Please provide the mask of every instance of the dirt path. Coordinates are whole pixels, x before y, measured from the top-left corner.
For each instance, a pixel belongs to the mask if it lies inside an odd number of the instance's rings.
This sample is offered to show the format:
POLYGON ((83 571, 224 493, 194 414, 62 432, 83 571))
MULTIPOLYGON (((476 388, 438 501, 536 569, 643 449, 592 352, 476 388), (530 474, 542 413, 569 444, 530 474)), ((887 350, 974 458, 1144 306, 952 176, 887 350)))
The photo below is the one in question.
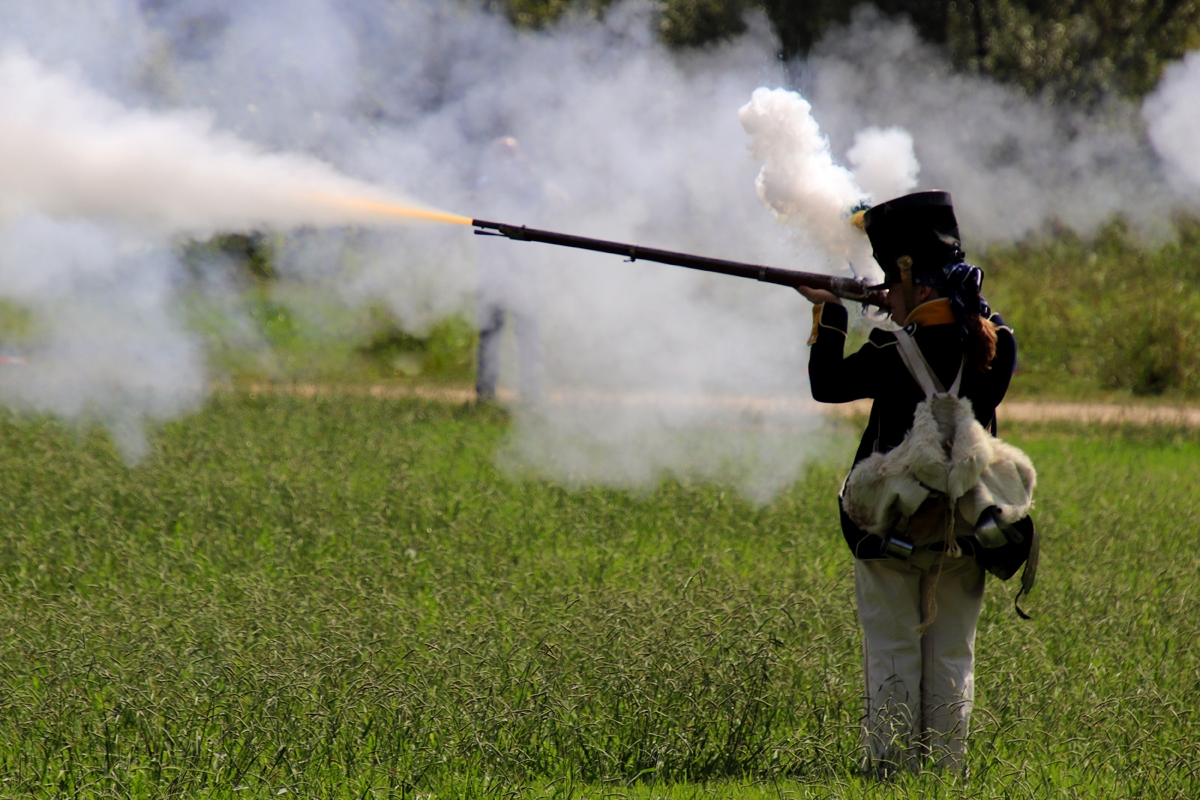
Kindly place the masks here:
MULTIPOLYGON (((1179 426, 1191 428, 1200 428, 1200 407, 1106 403, 1046 402, 1014 401, 1002 403, 997 412, 1000 421, 1042 422, 1051 421, 1070 421, 1091 424, 1117 425, 1122 424, 1179 426)), ((870 409, 870 401, 858 401, 836 407, 834 413, 847 417, 866 416, 870 409)))
POLYGON ((1200 407, 1073 403, 1067 402, 1013 402, 1002 404, 999 410, 1002 419, 1021 421, 1043 421, 1066 420, 1094 424, 1122 424, 1178 426, 1192 428, 1200 428, 1200 407))
MULTIPOLYGON (((648 393, 555 392, 547 396, 546 401, 552 405, 618 404, 633 407, 654 406, 784 414, 809 415, 818 411, 848 418, 868 415, 870 400, 836 405, 820 405, 807 398, 792 396, 760 397, 716 397, 696 395, 648 393)), ((1066 421, 1108 425, 1122 424, 1179 426, 1200 429, 1200 407, 1184 406, 1094 403, 1015 401, 1004 403, 999 410, 1000 421, 1066 421)), ((387 398, 416 398, 458 404, 473 402, 476 396, 471 389, 432 386, 300 384, 255 383, 235 389, 253 394, 284 395, 307 397, 340 396, 348 395, 387 398)), ((500 399, 507 402, 516 399, 511 393, 501 392, 500 399)), ((232 392, 234 387, 223 387, 232 392)))

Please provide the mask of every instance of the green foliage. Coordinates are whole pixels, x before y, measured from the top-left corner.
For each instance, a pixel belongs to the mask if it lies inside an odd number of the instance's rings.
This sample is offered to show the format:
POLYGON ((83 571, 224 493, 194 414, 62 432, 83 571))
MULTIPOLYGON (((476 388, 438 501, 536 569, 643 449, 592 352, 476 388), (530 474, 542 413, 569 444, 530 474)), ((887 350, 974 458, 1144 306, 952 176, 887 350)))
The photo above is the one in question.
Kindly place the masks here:
MULTIPOLYGON (((1200 2, 1193 0, 946 0, 877 0, 873 4, 887 14, 911 19, 924 40, 947 46, 957 68, 980 72, 1036 93, 1047 91, 1060 98, 1092 103, 1113 92, 1139 98, 1153 89, 1166 65, 1200 46, 1200 2)), ((780 39, 784 57, 803 56, 830 24, 845 24, 857 3, 837 3, 830 0, 760 0, 780 39)))
POLYGON ((1177 240, 1162 246, 1146 248, 1138 244, 1120 221, 1111 223, 1088 242, 1066 231, 1009 249, 993 250, 978 260, 988 276, 987 296, 1013 326, 1018 335, 1020 370, 1013 387, 1036 394, 1073 395, 1113 389, 1139 395, 1195 396, 1200 393, 1200 221, 1180 219, 1177 240))
POLYGON ((370 309, 374 330, 367 342, 358 346, 357 351, 364 356, 410 377, 421 375, 452 381, 468 382, 474 379, 475 357, 478 335, 473 326, 460 316, 449 317, 432 326, 424 336, 417 336, 405 330, 383 309, 376 307, 370 309))
POLYGON ((948 3, 947 36, 956 64, 1020 85, 1034 93, 1048 88, 1060 96, 1092 101, 1112 92, 1138 97, 1152 90, 1167 63, 1181 58, 1187 50, 1200 46, 1200 2, 1192 0, 973 0, 963 3, 948 3))
POLYGON ((522 27, 539 28, 551 21, 556 20, 564 14, 571 4, 568 0, 506 0, 502 3, 503 11, 511 22, 522 27))
MULTIPOLYGON (((1033 94, 1048 91, 1060 98, 1091 102, 1113 92, 1139 98, 1153 89, 1165 65, 1200 46, 1200 3, 1195 0, 916 0, 878 0, 872 3, 886 14, 909 18, 926 41, 947 46, 956 66, 1021 86, 1033 94)), ((838 3, 827 0, 762 0, 761 4, 779 36, 784 57, 803 55, 831 24, 845 24, 857 3, 838 3)))
POLYGON ((1172 389, 1181 389, 1193 397, 1200 388, 1200 343, 1197 339, 1200 328, 1200 304, 1194 296, 1186 299, 1152 296, 1139 300, 1137 306, 1116 317, 1118 328, 1114 331, 1111 356, 1105 361, 1102 378, 1107 386, 1120 389, 1128 388, 1136 395, 1160 395, 1172 389))
POLYGON ((484 5, 502 14, 517 27, 532 29, 541 29, 557 21, 566 14, 571 12, 592 15, 602 14, 607 7, 612 4, 613 0, 484 0, 484 5))
POLYGON ((412 378, 420 374, 427 344, 426 340, 403 330, 386 310, 378 306, 373 306, 368 309, 373 330, 367 341, 357 347, 358 352, 367 358, 389 365, 412 378))
MULTIPOLYGON (((789 59, 805 56, 830 26, 848 24, 856 6, 863 5, 863 0, 840 2, 836 0, 759 0, 759 5, 767 15, 780 41, 780 56, 789 59)), ((947 34, 947 9, 954 4, 941 0, 880 0, 871 4, 890 16, 902 16, 912 21, 924 40, 940 44, 945 42, 947 34)))
MULTIPOLYGON (((197 289, 185 297, 182 304, 191 327, 206 339, 211 367, 228 378, 256 380, 367 380, 420 378, 433 381, 466 383, 473 379, 476 333, 467 321, 457 315, 440 321, 420 335, 403 329, 389 311, 378 305, 354 307, 329 294, 328 288, 279 279, 274 260, 282 239, 259 235, 221 234, 203 242, 186 241, 179 250, 184 263, 197 279, 219 259, 234 266, 236 300, 212 298, 197 289)), ((0 306, 0 342, 4 337, 6 319, 19 320, 0 306)), ((351 247, 342 256, 354 260, 355 254, 351 247)))
POLYGON ((423 368, 427 373, 450 380, 473 381, 474 377, 477 342, 477 332, 472 324, 459 315, 441 321, 430 329, 426 337, 426 354, 423 368))
POLYGON ((785 58, 793 58, 807 52, 831 24, 847 24, 855 4, 828 0, 761 0, 761 7, 767 15, 780 42, 780 54, 785 58))
POLYGON ((657 20, 659 36, 663 42, 673 47, 700 46, 732 38, 744 32, 747 28, 742 16, 749 5, 749 0, 661 0, 657 20))
MULTIPOLYGON (((886 14, 910 19, 925 41, 947 46, 955 64, 962 69, 981 72, 1036 93, 1047 91, 1063 99, 1092 102, 1114 92, 1139 98, 1153 89, 1165 65, 1200 46, 1200 0, 913 0, 874 0, 873 4, 886 14)), ((674 47, 697 47, 732 38, 746 30, 742 15, 753 7, 765 12, 780 40, 780 55, 785 58, 803 57, 829 26, 845 24, 861 0, 657 0, 660 39, 674 47)), ((543 28, 570 11, 601 15, 612 0, 504 0, 497 4, 511 21, 522 27, 543 28)))
POLYGON ((240 294, 240 302, 233 308, 214 303, 202 293, 191 293, 183 303, 190 327, 204 339, 210 366, 216 374, 239 381, 405 381, 418 378, 425 382, 465 384, 473 380, 477 336, 473 326, 460 316, 444 318, 419 335, 403 329, 391 313, 381 306, 354 307, 330 296, 324 288, 277 281, 251 287, 240 294))
POLYGON ((203 242, 188 240, 182 245, 181 252, 185 264, 195 273, 205 269, 214 260, 225 260, 236 266, 242 274, 254 282, 261 284, 274 281, 277 276, 274 264, 276 242, 274 238, 263 234, 226 233, 217 235, 203 242))
POLYGON ((6 298, 0 298, 0 349, 11 345, 23 343, 36 334, 38 328, 33 315, 29 310, 6 298))
MULTIPOLYGON (((656 23, 661 41, 673 47, 697 47, 732 38, 747 30, 742 15, 752 4, 752 0, 656 0, 656 23)), ((485 4, 496 9, 518 27, 541 30, 569 13, 597 16, 604 13, 614 0, 493 0, 485 4)))

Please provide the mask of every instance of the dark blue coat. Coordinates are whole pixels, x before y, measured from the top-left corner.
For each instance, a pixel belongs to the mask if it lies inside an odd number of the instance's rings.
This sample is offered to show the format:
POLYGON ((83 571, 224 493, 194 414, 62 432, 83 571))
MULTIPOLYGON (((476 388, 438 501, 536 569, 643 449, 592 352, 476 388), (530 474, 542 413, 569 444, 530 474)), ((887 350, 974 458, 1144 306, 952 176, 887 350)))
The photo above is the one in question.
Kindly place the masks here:
MULTIPOLYGON (((813 398, 819 402, 838 403, 870 398, 873 402, 868 422, 855 457, 855 464, 875 452, 887 452, 901 443, 912 426, 916 407, 926 396, 901 360, 895 334, 881 329, 873 330, 866 344, 849 356, 844 353, 848 320, 847 308, 836 304, 824 304, 815 323, 808 368, 813 398)), ((1012 331, 997 313, 990 317, 998 329, 996 355, 989 370, 981 372, 969 363, 964 365, 959 395, 970 400, 980 424, 996 434, 996 409, 1007 391, 1016 362, 1016 342, 1012 331)), ((906 329, 915 339, 927 361, 944 386, 950 387, 963 361, 966 339, 960 326, 955 322, 935 324, 910 324, 906 329)), ((882 539, 862 532, 842 513, 843 532, 856 558, 881 558, 882 539)), ((943 320, 947 313, 933 316, 943 320)))

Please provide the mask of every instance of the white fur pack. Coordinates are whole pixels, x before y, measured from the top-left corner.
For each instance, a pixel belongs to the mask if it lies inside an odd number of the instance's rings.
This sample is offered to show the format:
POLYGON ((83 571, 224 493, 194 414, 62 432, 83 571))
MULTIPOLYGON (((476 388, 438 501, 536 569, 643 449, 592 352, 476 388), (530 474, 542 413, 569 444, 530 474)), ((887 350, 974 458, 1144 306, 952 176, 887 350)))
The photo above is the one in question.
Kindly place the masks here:
POLYGON ((1013 523, 1029 514, 1037 475, 1028 456, 1019 449, 991 436, 976 420, 970 400, 953 395, 958 383, 949 393, 935 392, 916 407, 913 426, 901 444, 885 454, 875 453, 858 463, 848 476, 842 495, 843 508, 854 523, 864 531, 882 536, 891 530, 900 516, 912 516, 934 490, 950 498, 962 518, 973 527, 986 509, 996 506, 1000 523, 1013 523))

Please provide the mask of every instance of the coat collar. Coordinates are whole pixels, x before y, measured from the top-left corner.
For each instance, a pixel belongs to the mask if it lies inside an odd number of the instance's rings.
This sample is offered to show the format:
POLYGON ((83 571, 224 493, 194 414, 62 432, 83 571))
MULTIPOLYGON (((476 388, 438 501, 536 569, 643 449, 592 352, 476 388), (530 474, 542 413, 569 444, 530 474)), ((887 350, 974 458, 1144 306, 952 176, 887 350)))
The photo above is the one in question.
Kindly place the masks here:
POLYGON ((956 322, 951 306, 949 298, 938 298, 924 303, 918 306, 907 316, 903 327, 907 328, 911 325, 917 327, 946 324, 950 324, 956 322))

